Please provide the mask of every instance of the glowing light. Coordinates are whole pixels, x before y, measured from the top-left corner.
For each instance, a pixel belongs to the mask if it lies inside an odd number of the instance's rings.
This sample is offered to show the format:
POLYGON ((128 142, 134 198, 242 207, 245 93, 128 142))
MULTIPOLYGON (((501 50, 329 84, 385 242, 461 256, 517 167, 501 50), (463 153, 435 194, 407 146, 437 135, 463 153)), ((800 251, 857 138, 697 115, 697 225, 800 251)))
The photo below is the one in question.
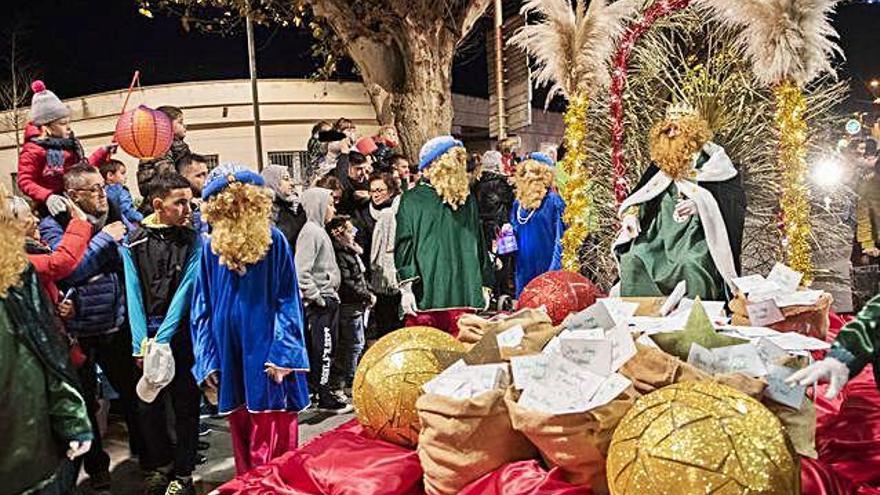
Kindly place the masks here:
POLYGON ((826 157, 820 161, 813 167, 812 174, 813 182, 822 187, 829 188, 838 185, 842 179, 843 171, 842 167, 839 161, 830 157, 826 157))

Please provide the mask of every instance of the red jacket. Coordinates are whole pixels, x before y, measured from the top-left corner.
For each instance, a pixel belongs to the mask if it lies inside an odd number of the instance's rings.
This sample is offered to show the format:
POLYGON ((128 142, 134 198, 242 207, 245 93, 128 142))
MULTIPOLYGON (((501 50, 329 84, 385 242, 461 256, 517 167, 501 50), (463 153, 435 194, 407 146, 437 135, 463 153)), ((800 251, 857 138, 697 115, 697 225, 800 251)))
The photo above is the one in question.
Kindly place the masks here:
POLYGON ((47 254, 28 254, 29 261, 33 264, 41 284, 54 304, 60 303, 60 294, 55 282, 65 278, 73 273, 82 259, 87 249, 92 236, 92 225, 86 220, 72 219, 55 251, 47 254))
MULTIPOLYGON (((24 141, 18 163, 18 185, 22 192, 38 203, 44 203, 49 196, 63 192, 63 174, 82 160, 76 153, 65 150, 64 155, 63 169, 55 169, 47 167, 47 152, 45 148, 32 141, 40 135, 40 129, 29 122, 25 128, 24 141)), ((98 167, 111 157, 106 147, 101 147, 92 154, 88 159, 90 165, 98 167)))

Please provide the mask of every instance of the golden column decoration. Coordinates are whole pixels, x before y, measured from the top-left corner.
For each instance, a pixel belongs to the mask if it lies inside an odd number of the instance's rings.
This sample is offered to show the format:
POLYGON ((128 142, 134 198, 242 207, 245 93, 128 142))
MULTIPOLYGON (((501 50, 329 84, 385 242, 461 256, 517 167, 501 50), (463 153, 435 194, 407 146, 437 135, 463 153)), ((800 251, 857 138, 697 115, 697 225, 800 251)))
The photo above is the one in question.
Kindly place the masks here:
POLYGON ((592 178, 587 163, 587 114, 589 106, 589 99, 585 94, 579 93, 570 98, 567 109, 564 115, 566 154, 561 164, 562 170, 567 177, 567 181, 559 191, 566 204, 563 220, 568 227, 562 239, 563 252, 562 265, 565 271, 580 272, 578 253, 594 222, 590 189, 592 178))
POLYGON ((804 283, 808 283, 812 273, 812 251, 809 239, 811 232, 809 195, 806 183, 807 166, 806 161, 808 127, 805 118, 807 103, 801 87, 788 78, 773 88, 776 102, 775 120, 779 135, 779 148, 778 163, 781 179, 780 203, 781 217, 781 228, 783 232, 783 245, 786 260, 789 266, 805 275, 804 283))

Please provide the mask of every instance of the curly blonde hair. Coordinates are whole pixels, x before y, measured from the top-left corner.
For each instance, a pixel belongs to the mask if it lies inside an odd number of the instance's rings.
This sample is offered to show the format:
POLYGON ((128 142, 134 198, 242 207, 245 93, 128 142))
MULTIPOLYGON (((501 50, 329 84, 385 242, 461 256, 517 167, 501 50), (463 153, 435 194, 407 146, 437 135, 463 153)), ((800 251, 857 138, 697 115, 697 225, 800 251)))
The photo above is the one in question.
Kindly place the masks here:
POLYGON ((467 153, 463 147, 454 147, 434 161, 423 173, 430 182, 445 203, 455 210, 466 202, 470 192, 469 183, 469 176, 466 169, 467 153))
POLYGON ((654 125, 650 133, 650 157, 665 173, 675 180, 686 177, 691 171, 694 155, 714 136, 707 121, 698 116, 685 116, 673 120, 667 119, 654 125), (671 138, 666 133, 674 127, 678 130, 678 134, 671 138))
POLYGON ((550 187, 554 182, 555 178, 553 169, 547 165, 538 161, 529 159, 524 161, 517 166, 514 178, 514 183, 516 187, 516 198, 522 207, 532 211, 540 206, 550 187))
POLYGON ((22 273, 27 267, 29 263, 25 253, 25 241, 26 235, 21 223, 9 207, 10 196, 4 185, 0 184, 0 297, 5 297, 9 288, 13 287, 20 282, 22 273))
POLYGON ((243 183, 233 183, 216 195, 210 198, 202 208, 202 214, 211 227, 211 241, 212 251, 220 257, 220 263, 240 275, 245 275, 247 266, 261 261, 266 255, 272 243, 271 232, 272 197, 265 188, 243 183))

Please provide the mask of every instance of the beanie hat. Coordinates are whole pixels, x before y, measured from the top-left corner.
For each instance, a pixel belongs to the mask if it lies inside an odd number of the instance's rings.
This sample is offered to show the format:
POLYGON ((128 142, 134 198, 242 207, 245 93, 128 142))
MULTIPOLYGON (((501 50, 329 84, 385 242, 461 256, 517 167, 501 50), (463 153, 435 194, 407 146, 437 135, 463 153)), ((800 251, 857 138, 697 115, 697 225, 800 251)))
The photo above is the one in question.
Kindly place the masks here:
POLYGON ((550 167, 555 167, 555 163, 550 156, 544 153, 538 152, 533 152, 528 155, 527 158, 528 159, 536 161, 546 165, 550 167))
POLYGON ((237 182, 264 187, 265 183, 263 177, 241 164, 230 163, 219 166, 211 170, 206 180, 206 186, 202 193, 202 199, 207 201, 213 196, 221 192, 230 185, 237 182))
POLYGON ((368 137, 363 137, 357 141, 355 146, 358 151, 364 155, 372 155, 378 148, 374 140, 368 137))
POLYGON ((419 155, 419 172, 428 167, 434 161, 452 148, 457 147, 463 147, 463 143, 449 135, 433 138, 424 144, 419 155))
POLYGON ((485 152, 482 156, 482 164, 483 170, 494 172, 499 172, 501 167, 502 161, 502 154, 498 151, 490 150, 485 152))
POLYGON ((31 121, 37 126, 41 126, 63 118, 69 117, 71 113, 69 109, 53 92, 48 90, 42 80, 36 80, 31 84, 31 88, 34 94, 32 98, 30 113, 31 121))

